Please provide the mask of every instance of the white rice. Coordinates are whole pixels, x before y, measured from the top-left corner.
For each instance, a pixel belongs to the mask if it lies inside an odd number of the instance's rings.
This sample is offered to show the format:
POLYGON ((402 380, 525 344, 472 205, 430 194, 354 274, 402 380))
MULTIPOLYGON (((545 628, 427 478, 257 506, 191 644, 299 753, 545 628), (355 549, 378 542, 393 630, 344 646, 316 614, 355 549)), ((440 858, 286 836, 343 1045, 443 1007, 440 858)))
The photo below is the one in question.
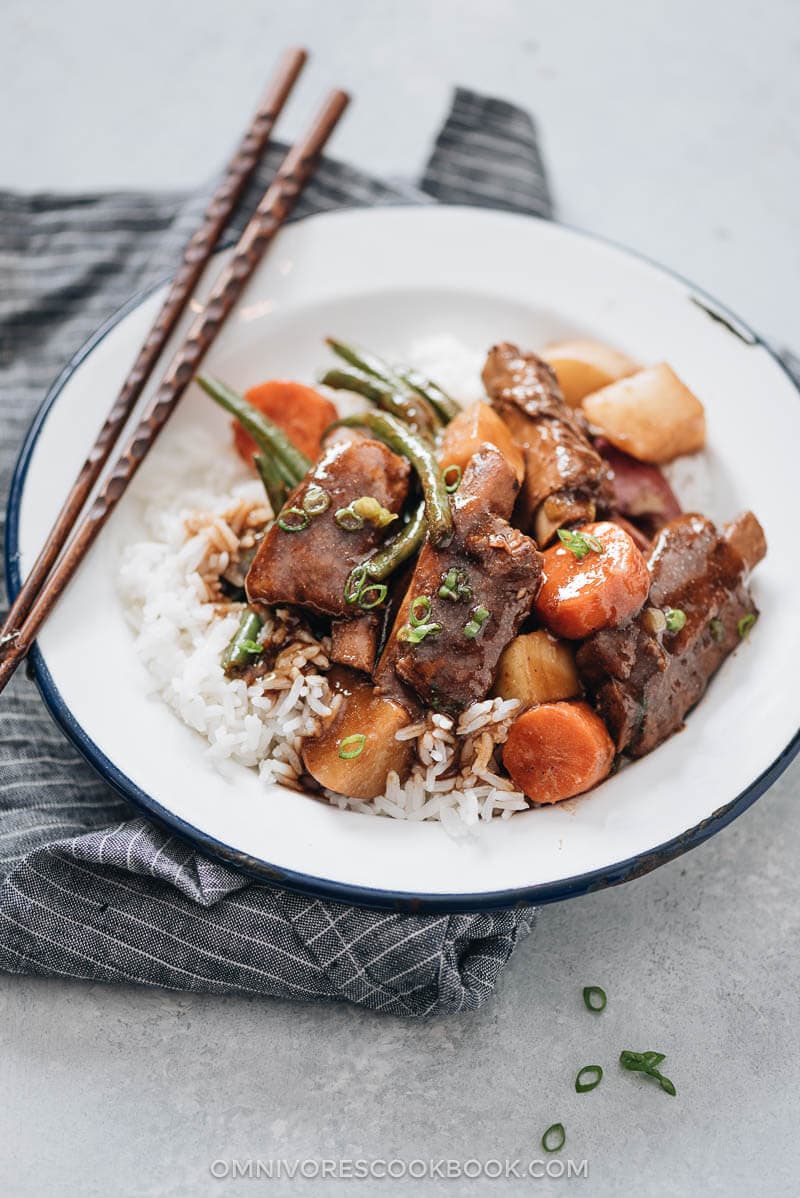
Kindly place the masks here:
MULTIPOLYGON (((239 607, 219 601, 214 582, 236 554, 249 514, 264 519, 263 488, 202 435, 185 440, 168 484, 147 487, 137 525, 146 535, 123 548, 119 572, 119 591, 136 636, 135 647, 150 676, 153 689, 183 722, 205 739, 207 760, 223 772, 235 764, 256 769, 265 785, 277 783, 302 790, 305 782, 301 757, 303 737, 313 735, 341 698, 332 694, 326 679, 328 640, 317 641, 298 618, 278 608, 259 634, 282 647, 273 672, 253 683, 226 677, 219 661, 238 624, 239 607)), ((395 772, 387 776, 385 793, 369 803, 327 792, 317 794, 341 809, 405 820, 440 820, 454 837, 469 834, 491 818, 505 818, 529 805, 501 772, 496 751, 504 741, 518 701, 493 699, 471 705, 457 721, 437 712, 397 733, 400 740, 415 740, 416 762, 403 785, 395 772)))

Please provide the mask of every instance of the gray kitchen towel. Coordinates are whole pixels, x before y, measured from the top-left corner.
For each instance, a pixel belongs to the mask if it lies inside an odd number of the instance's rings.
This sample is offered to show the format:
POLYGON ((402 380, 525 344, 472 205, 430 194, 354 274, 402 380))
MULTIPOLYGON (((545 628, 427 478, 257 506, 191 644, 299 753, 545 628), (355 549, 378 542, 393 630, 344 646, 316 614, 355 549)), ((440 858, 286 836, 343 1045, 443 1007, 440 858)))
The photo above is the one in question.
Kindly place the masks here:
MULTIPOLYGON (((290 893, 251 881, 138 815, 85 764, 51 721, 22 670, 0 701, 0 969, 11 972, 129 983, 224 994, 268 995, 299 999, 346 999, 377 1010, 413 1017, 476 1009, 492 992, 502 968, 533 922, 533 909, 441 916, 367 910, 290 893)), ((131 295, 169 274, 204 205, 204 193, 72 195, 0 195, 0 496, 6 496, 16 453, 33 414, 58 371, 90 334, 131 295)), ((419 187, 384 183, 327 159, 301 199, 296 218, 334 208, 404 202, 459 202, 551 216, 551 206, 533 124, 526 113, 504 102, 459 89, 419 187)), ((241 204, 234 226, 241 229, 282 154, 276 146, 241 204)))

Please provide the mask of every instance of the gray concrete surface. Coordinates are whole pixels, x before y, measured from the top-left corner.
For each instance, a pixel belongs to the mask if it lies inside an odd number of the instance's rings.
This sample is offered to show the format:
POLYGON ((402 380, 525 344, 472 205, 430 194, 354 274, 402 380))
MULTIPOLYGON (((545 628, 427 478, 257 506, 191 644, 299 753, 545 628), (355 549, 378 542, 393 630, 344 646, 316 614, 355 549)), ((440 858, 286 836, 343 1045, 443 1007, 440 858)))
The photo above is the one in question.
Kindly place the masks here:
MULTIPOLYGON (((708 844, 637 883, 542 910, 537 930, 510 966, 493 1002, 476 1014, 425 1026, 379 1018, 351 1009, 225 1000, 0 977, 0 1187, 10 1196, 350 1193, 505 1194, 571 1189, 592 1195, 796 1194, 799 1174, 798 859, 800 766, 795 766, 757 806, 708 844), (270 1181, 211 1177, 211 1162, 352 1158, 530 1160, 545 1126, 560 1119, 568 1130, 567 1157, 588 1163, 589 1180, 270 1181), (679 1093, 674 1100, 613 1064, 621 1046, 664 1050, 679 1093), (609 1066, 601 1087, 584 1097, 571 1090, 575 1070, 591 1061, 609 1066), (581 1006, 580 988, 589 981, 607 987, 610 1007, 595 1020, 581 1006)), ((561 215, 667 262, 716 294, 758 328, 798 348, 800 149, 800 16, 792 0, 757 6, 706 0, 531 3, 524 0, 296 3, 141 0, 135 5, 4 1, 0 15, 0 187, 76 189, 116 186, 182 186, 205 177, 231 143, 279 47, 293 41, 311 46, 315 62, 284 127, 295 132, 324 85, 351 86, 358 100, 336 140, 338 153, 377 171, 413 173, 455 81, 507 95, 537 112, 561 215)))

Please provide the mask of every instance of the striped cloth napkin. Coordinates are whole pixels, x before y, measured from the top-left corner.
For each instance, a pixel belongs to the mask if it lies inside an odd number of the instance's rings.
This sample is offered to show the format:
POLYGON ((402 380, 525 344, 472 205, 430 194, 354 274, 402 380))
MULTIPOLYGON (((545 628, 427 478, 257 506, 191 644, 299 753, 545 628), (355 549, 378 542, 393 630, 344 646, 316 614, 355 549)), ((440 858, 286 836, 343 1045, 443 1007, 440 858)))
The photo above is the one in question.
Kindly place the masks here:
MULTIPOLYGON (((517 942, 532 928, 533 909, 450 916, 428 916, 370 911, 296 895, 252 882, 142 818, 95 776, 51 722, 30 682, 19 675, 0 701, 0 969, 11 972, 129 983, 223 994, 268 995, 299 999, 343 999, 395 1015, 423 1016, 475 1009, 490 995, 517 942)), ((7 495, 14 458, 28 424, 57 372, 97 326, 133 294, 170 273, 204 206, 205 194, 5 195, 0 198, 0 495, 7 495)), ((301 200, 296 218, 340 207, 417 202, 464 203, 550 216, 551 204, 534 128, 528 114, 502 101, 459 89, 419 186, 380 182, 337 162, 325 161, 301 200)), ((240 231, 283 152, 276 146, 237 214, 235 228, 240 231)))

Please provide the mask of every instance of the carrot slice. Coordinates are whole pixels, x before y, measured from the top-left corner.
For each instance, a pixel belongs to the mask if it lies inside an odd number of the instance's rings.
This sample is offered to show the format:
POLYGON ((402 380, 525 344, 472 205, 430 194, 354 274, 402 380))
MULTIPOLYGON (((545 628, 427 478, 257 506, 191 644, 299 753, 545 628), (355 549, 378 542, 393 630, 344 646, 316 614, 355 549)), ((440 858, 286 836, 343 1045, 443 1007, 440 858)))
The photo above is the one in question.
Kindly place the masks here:
MULTIPOLYGON (((246 399, 282 429, 297 448, 313 461, 319 457, 322 436, 326 428, 339 417, 335 406, 326 398, 310 387, 294 381, 271 380, 253 387, 246 392, 246 399)), ((248 465, 252 465, 254 455, 258 452, 255 443, 246 431, 234 420, 233 425, 233 437, 236 450, 248 465)))
POLYGON ((650 585, 650 577, 644 557, 628 532, 612 522, 597 522, 569 532, 590 538, 585 555, 579 556, 561 541, 544 551, 543 579, 534 608, 545 626, 556 635, 571 639, 581 639, 602 628, 618 627, 636 614, 646 601, 650 585), (601 544, 602 552, 590 547, 592 542, 601 544))
POLYGON ((542 704, 523 713, 512 725, 503 750, 503 761, 516 787, 535 803, 554 803, 585 792, 599 783, 609 774, 615 755, 614 744, 602 720, 588 704, 582 701, 542 704))

